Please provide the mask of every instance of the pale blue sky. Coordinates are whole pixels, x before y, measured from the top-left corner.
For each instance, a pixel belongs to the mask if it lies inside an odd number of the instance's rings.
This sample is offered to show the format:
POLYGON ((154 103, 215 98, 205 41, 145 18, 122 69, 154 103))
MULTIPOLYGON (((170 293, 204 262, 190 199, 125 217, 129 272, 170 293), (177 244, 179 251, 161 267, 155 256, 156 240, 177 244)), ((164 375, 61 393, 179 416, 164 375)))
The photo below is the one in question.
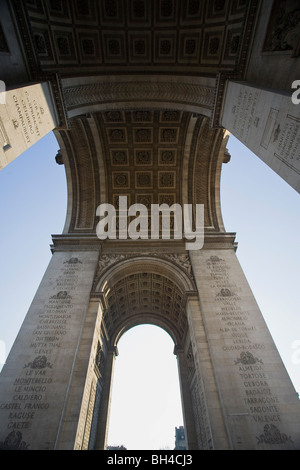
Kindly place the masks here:
MULTIPOLYGON (((293 347, 300 340, 299 289, 299 272, 300 196, 279 177, 241 144, 231 137, 229 141, 229 148, 232 158, 230 163, 223 166, 222 181, 222 202, 223 216, 226 230, 236 232, 239 245, 237 254, 258 303, 283 360, 297 391, 300 392, 300 355, 293 347)), ((5 345, 6 354, 11 347, 36 291, 50 259, 51 234, 62 233, 66 209, 66 188, 64 167, 56 165, 55 156, 59 147, 52 132, 0 172, 0 212, 1 216, 0 247, 0 339, 5 345)), ((165 333, 156 329, 156 337, 148 330, 149 345, 145 332, 136 335, 134 329, 128 332, 130 340, 126 341, 126 334, 119 343, 120 355, 116 362, 121 361, 122 353, 130 355, 139 348, 143 337, 143 359, 146 364, 146 353, 153 354, 153 340, 168 362, 160 361, 162 368, 161 375, 157 371, 157 377, 164 377, 166 370, 176 369, 176 360, 172 353, 172 342, 160 341, 160 336, 167 337, 165 333), (164 353, 166 347, 171 353, 164 353)), ((147 426, 142 434, 138 425, 132 425, 138 432, 134 440, 134 448, 147 448, 143 442, 138 443, 138 436, 156 446, 173 448, 175 431, 173 422, 166 424, 156 417, 152 423, 147 413, 144 420, 147 426), (159 433, 166 427, 168 436, 159 433)), ((154 397, 160 398, 161 403, 169 403, 169 408, 165 407, 179 426, 181 413, 170 400, 170 389, 165 386, 166 396, 162 391, 149 390, 150 396, 144 403, 153 403, 156 408, 154 397)), ((110 443, 126 444, 116 430, 110 436, 110 443)), ((134 409, 134 405, 119 399, 120 408, 134 409)), ((132 382, 132 391, 142 385, 141 380, 135 385, 133 375, 127 385, 132 382)), ((118 369, 116 370, 114 391, 118 392, 118 369)), ((118 401, 118 397, 113 397, 112 417, 114 407, 118 401)), ((177 386, 177 378, 175 374, 174 382, 173 391, 177 386)), ((127 397, 134 396, 133 391, 127 397)))

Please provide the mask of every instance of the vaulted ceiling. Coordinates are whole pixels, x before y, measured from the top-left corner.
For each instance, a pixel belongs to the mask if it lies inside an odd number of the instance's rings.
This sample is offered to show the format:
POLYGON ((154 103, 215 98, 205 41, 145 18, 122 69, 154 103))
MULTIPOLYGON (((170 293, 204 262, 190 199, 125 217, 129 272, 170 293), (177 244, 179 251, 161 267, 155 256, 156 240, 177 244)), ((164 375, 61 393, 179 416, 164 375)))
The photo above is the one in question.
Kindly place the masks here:
POLYGON ((107 331, 110 337, 126 325, 137 322, 142 322, 164 321, 164 324, 169 326, 169 330, 173 332, 174 338, 178 341, 183 338, 186 332, 187 324, 186 312, 185 307, 186 299, 184 295, 173 281, 158 273, 153 273, 148 271, 136 274, 132 274, 120 280, 111 288, 104 291, 105 301, 108 307, 105 311, 104 320, 107 331))
POLYGON ((127 196, 128 206, 139 202, 150 210, 150 204, 205 204, 205 227, 217 230, 222 229, 222 221, 219 203, 219 188, 222 163, 227 160, 226 149, 227 138, 223 129, 213 130, 209 128, 209 119, 187 112, 163 109, 144 108, 124 111, 113 110, 86 115, 70 120, 70 130, 56 132, 66 169, 69 191, 69 205, 67 221, 65 230, 71 232, 95 232, 97 220, 95 216, 98 205, 102 203, 109 203, 118 208, 118 196, 127 196))
POLYGON ((218 231, 223 229, 219 195, 221 167, 225 157, 226 131, 218 126, 218 115, 222 100, 223 87, 228 76, 242 77, 253 32, 259 0, 72 0, 11 0, 27 54, 33 80, 50 81, 61 124, 55 132, 60 146, 67 174, 69 201, 65 232, 95 233, 97 206, 104 201, 117 206, 118 195, 128 196, 128 204, 142 203, 147 207, 154 203, 205 204, 205 228, 218 231))
POLYGON ((239 63, 242 50, 246 47, 248 28, 252 25, 251 10, 255 2, 243 0, 154 0, 72 0, 27 0, 22 2, 26 11, 30 29, 32 44, 42 71, 54 71, 69 76, 73 74, 128 73, 128 67, 136 72, 158 73, 169 72, 171 67, 173 73, 187 74, 187 68, 189 74, 215 74, 222 70, 233 71, 239 63))

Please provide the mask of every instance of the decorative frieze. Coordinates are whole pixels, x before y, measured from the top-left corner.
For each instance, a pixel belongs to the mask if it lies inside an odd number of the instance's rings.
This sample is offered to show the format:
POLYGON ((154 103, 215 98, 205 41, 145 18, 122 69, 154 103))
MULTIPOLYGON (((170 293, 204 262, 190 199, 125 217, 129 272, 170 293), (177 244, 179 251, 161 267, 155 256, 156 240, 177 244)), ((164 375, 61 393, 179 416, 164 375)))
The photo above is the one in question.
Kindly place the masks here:
POLYGON ((116 264, 126 260, 133 259, 145 259, 145 263, 147 258, 152 258, 165 260, 171 262, 175 264, 185 271, 188 275, 193 281, 193 276, 191 264, 190 259, 188 254, 184 253, 161 253, 157 254, 148 252, 150 253, 144 253, 140 255, 132 254, 125 255, 121 254, 103 254, 100 258, 98 264, 98 270, 96 276, 96 282, 101 274, 102 275, 105 270, 116 264))
POLYGON ((131 100, 134 101, 150 101, 177 102, 183 103, 189 105, 203 106, 208 108, 212 108, 214 101, 214 88, 191 83, 176 83, 171 81, 147 82, 134 79, 132 82, 124 81, 113 82, 110 80, 99 83, 86 84, 82 85, 65 87, 63 92, 67 110, 71 110, 75 108, 88 106, 89 105, 109 103, 113 101, 119 102, 131 100))

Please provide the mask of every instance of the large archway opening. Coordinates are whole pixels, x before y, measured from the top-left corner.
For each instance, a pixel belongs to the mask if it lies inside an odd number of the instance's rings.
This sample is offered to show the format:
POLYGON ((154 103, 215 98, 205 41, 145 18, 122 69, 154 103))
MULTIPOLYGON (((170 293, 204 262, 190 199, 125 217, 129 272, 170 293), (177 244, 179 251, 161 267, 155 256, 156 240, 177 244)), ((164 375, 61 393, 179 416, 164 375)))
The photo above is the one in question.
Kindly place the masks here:
POLYGON ((139 325, 127 331, 120 339, 118 343, 118 350, 119 354, 115 362, 108 436, 108 446, 116 447, 123 446, 129 450, 147 450, 174 449, 175 443, 175 427, 183 426, 183 420, 179 381, 177 365, 177 360, 173 353, 174 343, 170 336, 161 328, 153 325, 139 325))
POLYGON ((130 255, 103 255, 99 262, 99 273, 96 278, 94 295, 101 298, 101 321, 103 360, 103 387, 98 424, 96 449, 104 449, 108 446, 123 446, 132 449, 155 449, 166 448, 175 449, 175 428, 184 424, 188 449, 197 448, 195 425, 194 407, 190 386, 195 389, 195 369, 187 314, 189 300, 194 294, 194 285, 189 273, 189 260, 187 254, 177 255, 164 253, 159 256, 150 254, 130 255), (169 428, 163 436, 157 433, 163 430, 162 418, 168 413, 169 428), (138 442, 133 439, 128 442, 124 438, 137 431, 139 438, 144 438, 138 442), (129 353, 122 352, 122 344, 128 337, 129 353), (120 388, 120 398, 114 398, 114 394, 118 393, 120 388), (148 333, 151 329, 156 332, 155 336, 148 333), (119 433, 112 433, 113 426, 119 433), (109 422, 110 411, 113 419, 109 422), (113 380, 112 371, 117 379, 113 380), (121 371, 119 379, 118 367, 121 371), (128 403, 132 396, 133 402, 128 403))

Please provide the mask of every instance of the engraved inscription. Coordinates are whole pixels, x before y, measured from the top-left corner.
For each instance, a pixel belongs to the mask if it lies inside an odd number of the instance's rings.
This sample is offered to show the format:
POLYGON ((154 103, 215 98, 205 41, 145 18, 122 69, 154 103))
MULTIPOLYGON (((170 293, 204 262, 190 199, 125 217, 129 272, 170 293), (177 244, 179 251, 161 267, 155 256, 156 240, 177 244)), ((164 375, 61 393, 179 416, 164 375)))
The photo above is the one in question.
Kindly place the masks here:
MULTIPOLYGON (((70 293, 74 292, 79 282, 79 274, 82 268, 82 262, 77 258, 73 257, 63 263, 52 286, 53 292, 45 303, 43 308, 36 316, 36 323, 29 344, 29 348, 32 353, 32 359, 25 361, 19 375, 14 378, 12 400, 8 403, 0 403, 0 411, 6 413, 8 435, 0 445, 1 449, 25 449, 29 447, 28 434, 26 434, 26 442, 23 441, 22 432, 29 432, 33 427, 33 423, 39 419, 39 412, 50 410, 53 405, 49 400, 50 388, 55 386, 55 371, 53 366, 57 357, 57 353, 70 329, 68 325, 72 318, 73 297, 70 293)), ((0 419, 4 419, 3 413, 0 419)))
POLYGON ((15 119, 14 127, 21 127, 27 143, 30 144, 32 141, 32 136, 35 136, 35 138, 41 138, 40 126, 43 124, 42 117, 45 112, 43 108, 39 106, 38 102, 34 98, 31 102, 30 94, 25 90, 24 98, 20 99, 17 95, 13 95, 13 99, 15 107, 17 114, 17 119, 15 119))
POLYGON ((276 136, 277 144, 277 153, 275 153, 275 156, 280 159, 285 161, 291 167, 295 170, 300 174, 300 154, 299 150, 300 146, 300 119, 291 115, 287 115, 286 121, 282 129, 279 126, 278 132, 276 136))
POLYGON ((242 394, 242 402, 248 415, 252 418, 255 423, 281 423, 280 411, 278 407, 279 401, 278 397, 273 393, 268 381, 269 377, 265 369, 265 366, 259 352, 265 350, 265 345, 257 341, 253 336, 257 327, 253 322, 250 312, 242 307, 239 286, 235 284, 230 273, 231 266, 227 264, 225 260, 217 256, 212 256, 206 260, 210 279, 210 287, 215 293, 215 298, 218 308, 215 314, 218 318, 220 327, 219 330, 222 340, 221 345, 223 351, 228 353, 237 352, 237 357, 232 359, 233 363, 236 367, 236 371, 242 394))
POLYGON ((242 88, 239 92, 235 103, 232 109, 233 119, 233 130, 235 131, 236 135, 242 142, 246 143, 248 139, 251 128, 255 118, 255 112, 260 93, 258 90, 253 89, 242 88))

